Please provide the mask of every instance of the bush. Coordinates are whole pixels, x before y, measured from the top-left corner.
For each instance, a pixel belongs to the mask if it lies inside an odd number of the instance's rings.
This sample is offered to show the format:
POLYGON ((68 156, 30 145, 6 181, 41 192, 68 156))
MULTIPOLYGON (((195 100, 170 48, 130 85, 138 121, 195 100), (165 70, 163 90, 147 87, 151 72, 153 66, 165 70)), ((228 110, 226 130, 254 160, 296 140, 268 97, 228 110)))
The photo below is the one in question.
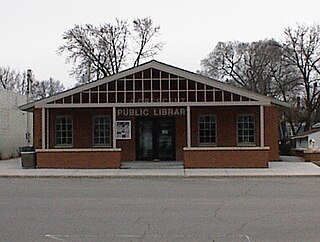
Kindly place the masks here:
POLYGON ((1 160, 5 160, 10 158, 10 154, 9 154, 5 152, 1 152, 0 154, 0 158, 1 160))

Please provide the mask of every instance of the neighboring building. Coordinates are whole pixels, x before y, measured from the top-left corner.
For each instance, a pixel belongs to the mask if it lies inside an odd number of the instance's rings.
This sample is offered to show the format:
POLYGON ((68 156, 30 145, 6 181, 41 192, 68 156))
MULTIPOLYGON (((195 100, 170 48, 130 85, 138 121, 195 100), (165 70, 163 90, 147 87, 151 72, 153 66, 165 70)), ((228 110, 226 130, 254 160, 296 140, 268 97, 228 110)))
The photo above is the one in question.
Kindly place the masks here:
POLYGON ((32 144, 32 133, 31 135, 32 127, 32 115, 33 114, 21 111, 18 107, 23 104, 27 102, 26 96, 2 89, 0 89, 0 159, 5 159, 18 156, 20 147, 25 145, 32 144), (29 130, 30 134, 28 136, 27 134, 29 130), (29 123, 29 129, 27 128, 29 123))
POLYGON ((319 124, 311 130, 301 133, 291 138, 293 142, 294 145, 293 150, 293 154, 301 157, 306 161, 319 161, 320 159, 320 129, 319 124))
POLYGON ((36 151, 37 167, 50 168, 120 168, 123 161, 158 160, 183 161, 185 168, 248 167, 268 167, 268 161, 279 159, 278 141, 279 137, 279 107, 289 106, 274 99, 225 84, 197 74, 155 61, 151 61, 137 67, 126 70, 112 76, 81 86, 33 103, 23 105, 20 109, 34 113, 34 144, 36 151))
POLYGON ((301 150, 316 149, 320 149, 320 128, 316 128, 306 132, 301 133, 291 138, 295 141, 295 149, 301 150))

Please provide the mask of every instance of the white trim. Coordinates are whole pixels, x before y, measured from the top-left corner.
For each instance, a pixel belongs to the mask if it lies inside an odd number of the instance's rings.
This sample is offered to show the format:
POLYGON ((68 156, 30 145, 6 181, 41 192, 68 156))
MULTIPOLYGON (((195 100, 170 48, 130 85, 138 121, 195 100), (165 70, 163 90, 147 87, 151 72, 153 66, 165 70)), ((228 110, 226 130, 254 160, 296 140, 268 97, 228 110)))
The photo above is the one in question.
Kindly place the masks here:
POLYGON ((158 70, 170 73, 180 77, 214 87, 223 91, 227 91, 242 96, 244 96, 250 99, 254 99, 259 101, 270 105, 272 103, 282 106, 287 107, 292 106, 288 104, 266 96, 248 91, 237 87, 232 86, 229 84, 223 83, 213 79, 206 77, 175 67, 153 60, 152 61, 130 69, 125 70, 116 74, 94 82, 90 83, 68 90, 64 92, 41 100, 31 103, 26 104, 21 106, 21 110, 27 110, 35 106, 39 107, 47 104, 51 102, 67 96, 82 92, 106 83, 111 82, 150 68, 158 69, 158 70))
POLYGON ((218 141, 217 138, 217 115, 213 113, 202 113, 198 115, 197 123, 198 137, 197 136, 199 146, 206 147, 213 146, 217 146, 218 141), (206 116, 210 116, 214 118, 215 132, 215 142, 213 143, 204 143, 200 142, 200 118, 206 116))
POLYGON ((235 150, 236 151, 253 150, 270 150, 270 147, 266 146, 264 147, 184 147, 183 150, 186 151, 231 151, 235 150))
POLYGON ((302 134, 294 136, 295 137, 291 137, 291 139, 297 139, 306 138, 311 135, 316 133, 320 132, 320 130, 318 129, 317 129, 313 131, 311 130, 312 131, 307 131, 307 133, 305 134, 302 133, 302 134))
POLYGON ((78 148, 74 149, 70 148, 71 149, 36 149, 36 152, 117 152, 121 151, 121 148, 115 148, 117 149, 109 148, 104 149, 102 148, 78 148))
POLYGON ((150 103, 152 102, 136 103, 99 103, 71 104, 50 104, 36 105, 35 108, 74 108, 107 107, 115 107, 113 106, 120 107, 159 107, 163 106, 182 107, 188 106, 192 107, 217 106, 259 106, 261 105, 268 106, 269 104, 263 102, 253 101, 249 102, 243 101, 241 102, 201 102, 197 103, 189 102, 158 102, 150 103))
POLYGON ((257 143, 256 136, 256 119, 257 119, 255 114, 253 113, 237 113, 236 118, 236 133, 237 145, 240 146, 245 147, 252 146, 256 146, 256 141, 257 143), (253 132, 254 130, 254 136, 253 134, 254 141, 252 142, 239 142, 239 127, 238 125, 239 117, 250 117, 248 116, 253 117, 253 121, 254 127, 253 132))
POLYGON ((111 145, 112 134, 111 130, 112 128, 111 123, 111 119, 110 115, 104 114, 100 114, 98 115, 94 115, 91 117, 92 133, 92 146, 95 147, 110 147, 111 145), (95 144, 95 135, 94 137, 95 129, 94 123, 95 125, 95 119, 97 118, 105 118, 109 119, 110 127, 109 139, 109 143, 101 144, 95 144))
POLYGON ((47 121, 46 126, 46 148, 49 148, 50 146, 50 125, 49 127, 50 123, 50 116, 49 109, 46 109, 46 123, 47 121))
MULTIPOLYGON (((320 150, 310 150, 306 149, 308 150, 303 150, 303 153, 306 154, 319 154, 320 152, 320 150)), ((297 148, 296 150, 298 150, 297 148)))
POLYGON ((187 147, 190 148, 191 146, 191 113, 190 106, 187 106, 187 147))
POLYGON ((54 139, 55 137, 54 143, 54 147, 73 147, 74 141, 74 124, 73 115, 67 114, 59 114, 55 116, 54 125, 55 129, 54 127, 54 139), (70 144, 57 144, 56 139, 57 135, 56 124, 58 118, 62 118, 61 117, 67 118, 71 118, 72 130, 72 143, 70 144))
POLYGON ((112 135, 113 133, 112 137, 113 135, 112 142, 112 148, 115 149, 116 149, 116 141, 117 143, 116 138, 117 131, 116 128, 117 130, 116 115, 116 107, 113 107, 112 116, 112 135))
POLYGON ((293 150, 300 151, 305 151, 309 149, 307 148, 293 148, 293 150))
POLYGON ((30 154, 34 154, 36 152, 32 151, 28 151, 28 152, 21 151, 20 153, 25 155, 30 154))
POLYGON ((262 105, 260 105, 260 146, 263 147, 264 147, 264 106, 262 105))
POLYGON ((45 119, 46 114, 45 116, 46 109, 44 108, 42 108, 42 123, 41 127, 42 133, 42 146, 41 144, 42 149, 45 149, 46 147, 46 139, 45 134, 46 130, 45 119))

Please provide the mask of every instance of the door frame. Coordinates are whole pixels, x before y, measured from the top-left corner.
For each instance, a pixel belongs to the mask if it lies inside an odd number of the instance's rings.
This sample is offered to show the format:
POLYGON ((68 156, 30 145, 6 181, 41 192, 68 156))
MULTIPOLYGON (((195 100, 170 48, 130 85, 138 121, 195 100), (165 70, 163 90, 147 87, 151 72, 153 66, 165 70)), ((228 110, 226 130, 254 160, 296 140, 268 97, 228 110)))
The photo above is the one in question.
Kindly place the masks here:
POLYGON ((170 121, 172 125, 172 143, 173 147, 172 152, 172 158, 168 159, 164 159, 164 161, 175 161, 176 159, 176 121, 174 117, 144 117, 137 117, 135 122, 136 124, 136 159, 139 160, 148 161, 150 160, 141 159, 141 157, 139 157, 139 151, 140 147, 139 142, 140 137, 139 130, 140 126, 140 122, 147 121, 151 121, 152 123, 152 137, 153 135, 152 141, 153 153, 151 162, 152 161, 157 160, 161 160, 159 157, 159 123, 162 121, 170 121))

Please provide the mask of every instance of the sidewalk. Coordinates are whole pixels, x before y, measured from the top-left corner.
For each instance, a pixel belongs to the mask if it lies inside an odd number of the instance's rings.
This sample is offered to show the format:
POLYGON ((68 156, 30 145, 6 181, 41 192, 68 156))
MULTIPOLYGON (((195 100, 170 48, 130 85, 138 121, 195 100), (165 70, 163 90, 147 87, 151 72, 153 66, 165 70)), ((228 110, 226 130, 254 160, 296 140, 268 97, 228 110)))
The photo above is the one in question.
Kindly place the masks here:
POLYGON ((310 162, 301 162, 294 160, 290 162, 290 159, 286 158, 283 162, 269 162, 269 168, 255 169, 23 169, 21 166, 21 161, 19 157, 18 159, 4 160, 5 161, 0 160, 0 177, 16 177, 45 178, 55 178, 59 177, 74 178, 135 178, 158 177, 186 178, 190 177, 194 178, 201 177, 205 178, 230 177, 304 177, 320 176, 320 167, 310 162))

